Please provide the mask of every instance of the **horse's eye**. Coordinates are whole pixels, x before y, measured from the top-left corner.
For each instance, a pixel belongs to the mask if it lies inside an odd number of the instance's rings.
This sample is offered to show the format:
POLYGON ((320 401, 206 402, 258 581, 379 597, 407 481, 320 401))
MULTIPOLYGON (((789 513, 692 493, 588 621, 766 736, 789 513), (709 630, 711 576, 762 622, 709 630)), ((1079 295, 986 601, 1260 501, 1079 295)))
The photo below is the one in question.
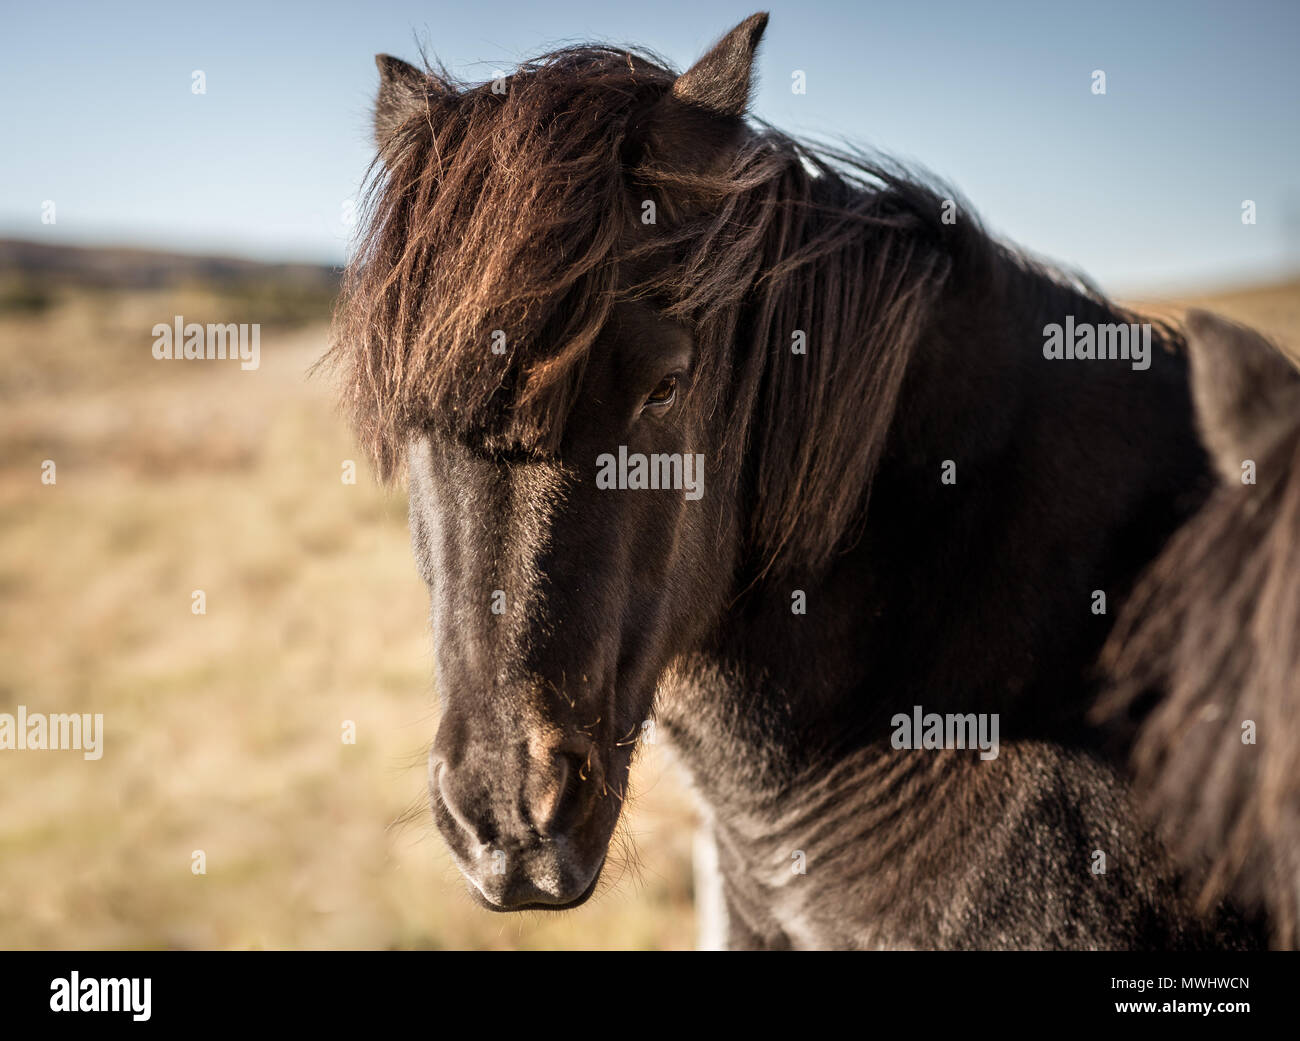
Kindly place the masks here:
POLYGON ((674 401, 677 387, 677 376, 669 376, 660 381, 660 382, 647 398, 645 403, 647 407, 665 407, 674 401))

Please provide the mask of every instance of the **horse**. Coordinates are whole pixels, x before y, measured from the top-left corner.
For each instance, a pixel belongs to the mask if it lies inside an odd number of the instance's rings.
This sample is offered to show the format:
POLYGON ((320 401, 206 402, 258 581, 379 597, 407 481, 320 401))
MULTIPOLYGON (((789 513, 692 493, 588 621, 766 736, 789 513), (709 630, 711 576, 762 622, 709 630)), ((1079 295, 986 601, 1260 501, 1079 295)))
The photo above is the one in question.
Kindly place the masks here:
POLYGON ((1248 907, 1266 911, 1273 945, 1290 949, 1300 941, 1300 538, 1300 370, 1257 332, 1197 310, 1187 320, 1196 416, 1222 482, 1208 503, 1175 534, 1127 602, 1101 658, 1110 683, 1092 716, 1100 723, 1115 725, 1129 742, 1139 800, 1183 863, 1200 875, 1202 907, 1229 894, 1248 907))
POLYGON ((431 814, 476 902, 494 912, 574 909, 598 888, 647 721, 666 737, 698 798, 707 873, 695 895, 720 911, 702 945, 732 948, 1253 948, 1267 943, 1267 922, 1227 896, 1206 906, 1192 869, 1162 840, 1091 710, 1107 684, 1096 664, 1118 606, 1171 537, 1214 496, 1214 472, 1197 430, 1183 331, 1119 308, 1090 285, 992 239, 957 193, 915 171, 858 150, 811 145, 747 118, 756 51, 768 20, 761 12, 739 23, 683 74, 649 52, 595 44, 564 47, 478 86, 380 54, 374 164, 361 231, 336 312, 330 353, 356 433, 385 482, 406 475, 413 556, 429 591, 440 721, 427 763, 431 814), (1109 349, 1074 341, 1059 343, 1062 329, 1104 331, 1109 349))

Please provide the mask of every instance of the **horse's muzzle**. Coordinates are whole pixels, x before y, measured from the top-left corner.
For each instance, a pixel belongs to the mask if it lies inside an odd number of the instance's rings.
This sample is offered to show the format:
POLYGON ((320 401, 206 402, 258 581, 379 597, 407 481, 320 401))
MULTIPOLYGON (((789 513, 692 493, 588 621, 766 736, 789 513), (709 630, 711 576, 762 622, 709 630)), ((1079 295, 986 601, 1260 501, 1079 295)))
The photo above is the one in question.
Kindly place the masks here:
POLYGON ((554 751, 540 757, 516 757, 504 763, 494 756, 491 767, 485 768, 486 757, 461 754, 453 762, 435 752, 430 759, 430 796, 434 818, 476 900, 487 909, 498 911, 571 908, 584 902, 596 888, 617 813, 609 814, 600 795, 603 785, 594 781, 593 754, 579 755, 571 751, 554 751))

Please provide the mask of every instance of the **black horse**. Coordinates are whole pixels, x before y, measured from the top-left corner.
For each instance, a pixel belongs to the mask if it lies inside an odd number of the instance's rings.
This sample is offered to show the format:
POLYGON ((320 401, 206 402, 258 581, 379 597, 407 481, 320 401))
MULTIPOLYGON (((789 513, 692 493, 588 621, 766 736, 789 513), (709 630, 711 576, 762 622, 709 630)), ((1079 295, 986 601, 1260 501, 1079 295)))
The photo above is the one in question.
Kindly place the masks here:
POLYGON ((494 911, 575 907, 597 887, 644 720, 654 717, 692 776, 715 854, 725 944, 735 947, 1244 947, 1262 942, 1262 922, 1220 902, 1208 908, 1154 830, 1087 714, 1102 684, 1094 665, 1119 603, 1168 538, 1212 493, 1213 477, 1195 428, 1183 334, 1121 310, 1094 291, 993 241, 953 194, 876 159, 812 147, 745 121, 754 53, 768 19, 751 16, 681 76, 650 55, 593 45, 558 51, 476 88, 382 55, 376 130, 379 158, 366 227, 336 318, 335 347, 357 428, 385 478, 407 465, 414 555, 430 588, 442 717, 428 776, 434 816, 477 900, 494 911))

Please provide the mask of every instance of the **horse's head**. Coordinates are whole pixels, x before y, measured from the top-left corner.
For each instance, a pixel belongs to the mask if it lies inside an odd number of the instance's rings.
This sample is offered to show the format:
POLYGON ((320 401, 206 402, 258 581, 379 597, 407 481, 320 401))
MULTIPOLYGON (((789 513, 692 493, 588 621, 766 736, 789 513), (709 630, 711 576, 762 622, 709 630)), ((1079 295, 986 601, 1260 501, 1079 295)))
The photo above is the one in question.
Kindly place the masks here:
MULTIPOLYGON (((442 719, 429 774, 434 815, 474 890, 490 908, 569 907, 592 892, 620 811, 633 752, 666 674, 716 637, 726 604, 780 575, 826 567, 859 520, 900 394, 907 359, 947 273, 947 256, 929 244, 939 200, 871 163, 816 150, 745 122, 754 53, 767 19, 755 14, 679 77, 648 56, 600 46, 567 49, 526 64, 514 75, 472 88, 383 56, 375 129, 382 168, 336 320, 333 356, 345 362, 355 422, 384 475, 408 464, 414 549, 431 594, 442 719)), ((663 702, 675 725, 683 721, 681 704, 663 702)))
POLYGON ((676 78, 646 59, 597 47, 559 53, 505 80, 467 89, 383 56, 375 130, 386 172, 352 293, 356 337, 367 341, 354 390, 382 466, 395 466, 394 449, 406 452, 414 553, 430 590, 441 721, 430 759, 429 785, 436 822, 478 899, 491 909, 563 908, 585 901, 596 885, 627 789, 630 765, 661 676, 674 654, 700 640, 728 594, 736 547, 738 478, 719 463, 733 385, 724 352, 702 352, 682 260, 704 252, 691 228, 707 179, 728 163, 742 137, 752 59, 766 16, 742 23, 688 73, 676 78), (653 188, 633 172, 653 168, 663 177, 653 188))
POLYGON ((617 307, 593 347, 555 454, 537 458, 501 451, 430 430, 409 444, 410 514, 415 554, 430 589, 442 717, 429 768, 434 815, 461 868, 491 907, 570 906, 590 895, 627 790, 629 767, 661 673, 676 650, 691 644, 718 601, 733 521, 703 462, 711 456, 710 432, 692 408, 694 352, 690 334, 644 306, 617 307), (660 489, 625 487, 632 465, 620 472, 619 455, 630 460, 657 460, 645 474, 660 489))

